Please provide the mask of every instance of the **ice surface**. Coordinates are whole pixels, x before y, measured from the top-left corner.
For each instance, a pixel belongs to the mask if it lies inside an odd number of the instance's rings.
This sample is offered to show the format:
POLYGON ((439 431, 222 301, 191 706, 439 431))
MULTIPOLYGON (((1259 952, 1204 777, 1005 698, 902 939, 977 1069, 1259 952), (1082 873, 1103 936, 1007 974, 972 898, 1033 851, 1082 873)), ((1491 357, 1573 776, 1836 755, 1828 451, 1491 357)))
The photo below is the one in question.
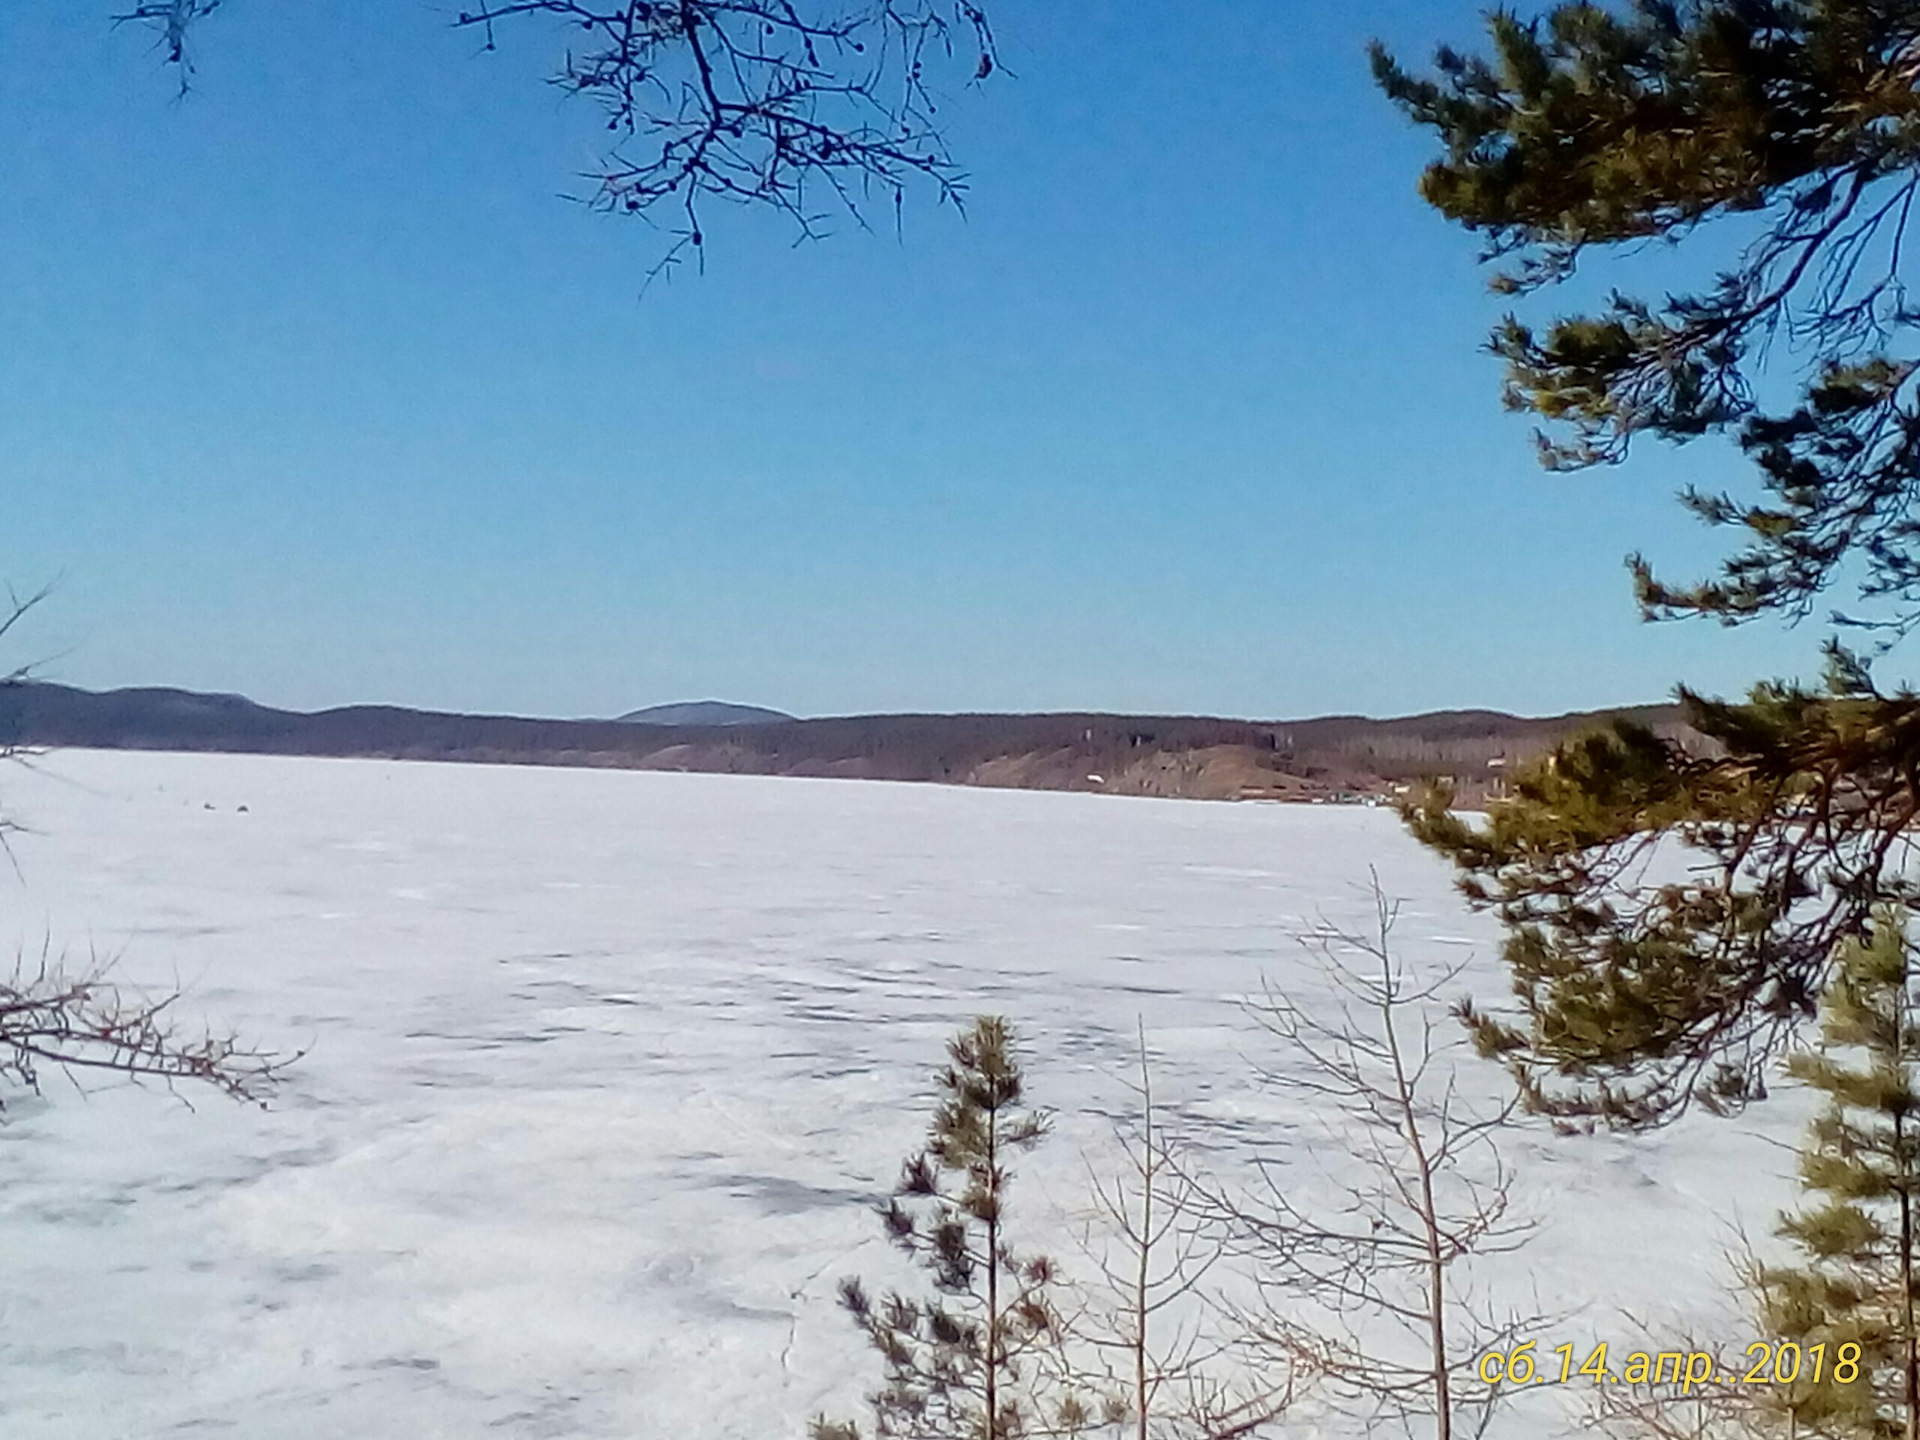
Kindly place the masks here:
MULTIPOLYGON (((1302 1118, 1249 1086, 1247 1060, 1273 1056, 1238 1004, 1265 981, 1316 993, 1295 935, 1318 917, 1357 921, 1369 865, 1406 905, 1396 939, 1414 964, 1470 959, 1472 988, 1499 997, 1494 931, 1453 897, 1446 871, 1377 810, 1152 801, 847 782, 275 758, 67 752, 7 778, 1 795, 33 832, 16 842, 0 941, 117 956, 122 978, 191 988, 185 1011, 310 1054, 270 1111, 125 1088, 14 1102, 0 1142, 0 1433, 25 1440, 234 1434, 260 1440, 556 1436, 776 1440, 822 1407, 849 1414, 876 1371, 833 1301, 837 1277, 887 1264, 869 1206, 923 1132, 931 1070, 946 1034, 981 1010, 1004 1011, 1026 1033, 1033 1094, 1062 1113, 1059 1131, 1018 1181, 1017 1201, 1057 1230, 1084 1205, 1085 1156, 1102 1154, 1104 1113, 1125 1109, 1136 1019, 1145 1017, 1162 1097, 1225 1134, 1284 1153, 1302 1118)), ((1652 1138, 1563 1141, 1528 1131, 1509 1146, 1542 1233, 1499 1284, 1590 1310, 1540 1341, 1630 1338, 1618 1309, 1690 1320, 1737 1352, 1749 1336, 1724 1293, 1728 1222, 1766 1231, 1801 1112, 1790 1099, 1767 1107, 1763 1133, 1702 1118, 1652 1138)))

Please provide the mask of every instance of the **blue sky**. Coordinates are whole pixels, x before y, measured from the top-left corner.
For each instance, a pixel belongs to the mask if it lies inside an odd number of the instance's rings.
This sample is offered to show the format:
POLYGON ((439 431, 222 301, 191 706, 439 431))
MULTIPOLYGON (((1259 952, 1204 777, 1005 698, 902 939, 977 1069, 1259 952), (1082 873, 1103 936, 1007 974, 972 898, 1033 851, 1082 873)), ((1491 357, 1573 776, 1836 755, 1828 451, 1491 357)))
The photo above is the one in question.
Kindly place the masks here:
POLYGON ((595 117, 542 86, 551 35, 523 29, 490 57, 416 0, 234 1, 202 32, 197 91, 182 103, 140 34, 109 29, 105 0, 17 0, 0 11, 0 488, 0 577, 61 583, 19 653, 73 684, 182 684, 303 708, 362 701, 539 714, 601 715, 664 700, 722 695, 802 712, 1087 709, 1275 716, 1487 706, 1532 713, 1660 698, 1681 678, 1716 690, 1812 669, 1816 632, 1639 624, 1620 558, 1640 547, 1680 575, 1702 568, 1719 544, 1671 503, 1682 479, 1736 474, 1724 458, 1693 449, 1578 478, 1544 475, 1479 343, 1495 314, 1464 238, 1423 208, 1412 189, 1426 147, 1368 84, 1362 48, 1375 35, 1413 54, 1478 33, 1477 5, 1442 0, 1206 0, 1149 29, 1135 7, 1085 0, 1003 0, 994 13, 1012 78, 953 98, 950 140, 973 177, 968 216, 910 206, 903 235, 846 233, 796 250, 783 226, 734 212, 711 218, 707 270, 639 294, 659 237, 560 199, 594 151, 595 117))

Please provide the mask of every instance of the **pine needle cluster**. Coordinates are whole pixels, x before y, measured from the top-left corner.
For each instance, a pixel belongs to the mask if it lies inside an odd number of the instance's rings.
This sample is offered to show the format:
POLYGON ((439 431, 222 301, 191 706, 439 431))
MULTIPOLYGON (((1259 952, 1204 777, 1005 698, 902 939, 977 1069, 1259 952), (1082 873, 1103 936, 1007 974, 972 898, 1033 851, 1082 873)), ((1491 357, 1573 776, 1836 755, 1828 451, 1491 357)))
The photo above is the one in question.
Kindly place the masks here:
POLYGON ((1679 498, 1728 542, 1704 577, 1662 577, 1640 555, 1627 558, 1645 618, 1810 619, 1832 610, 1827 689, 1770 683, 1731 703, 1681 691, 1687 735, 1626 726, 1563 746, 1515 777, 1515 796, 1480 827, 1461 823, 1442 789, 1409 812, 1417 836, 1458 863, 1469 898, 1503 918, 1525 1027, 1480 1026, 1481 1045, 1514 1065, 1529 1103, 1570 1125, 1660 1125, 1696 1102, 1724 1113, 1764 1093, 1764 1076, 1825 991, 1837 944, 1866 932, 1876 902, 1916 900, 1903 842, 1920 812, 1920 693, 1875 688, 1870 660, 1920 629, 1920 311, 1911 294, 1912 225, 1920 198, 1920 2, 1905 0, 1551 0, 1529 9, 1494 8, 1478 51, 1442 46, 1423 73, 1375 46, 1374 75, 1390 100, 1435 143, 1419 187, 1430 205, 1481 240, 1493 287, 1516 306, 1488 336, 1504 367, 1506 404, 1541 421, 1540 458, 1562 471, 1621 463, 1652 439, 1681 446, 1717 438, 1745 456, 1746 483, 1726 492, 1690 487, 1679 498), (1665 837, 1706 857, 1685 880, 1646 884, 1648 848, 1665 837), (1545 309, 1545 295, 1579 276, 1572 309, 1545 309), (1658 290, 1639 264, 1659 252, 1658 290))
POLYGON ((1798 1254, 1798 1264, 1751 1267, 1766 1330, 1786 1345, 1798 1346, 1799 1377, 1793 1385, 1770 1388, 1797 1435, 1842 1440, 1885 1440, 1912 1436, 1920 1425, 1920 1356, 1916 1353, 1913 1201, 1920 1174, 1920 1102, 1914 1068, 1920 1044, 1905 916, 1891 907, 1881 910, 1870 938, 1845 945, 1821 1010, 1820 1047, 1791 1059, 1790 1073, 1827 1099, 1801 1150, 1800 1177, 1814 1203, 1783 1218, 1779 1231, 1798 1254))

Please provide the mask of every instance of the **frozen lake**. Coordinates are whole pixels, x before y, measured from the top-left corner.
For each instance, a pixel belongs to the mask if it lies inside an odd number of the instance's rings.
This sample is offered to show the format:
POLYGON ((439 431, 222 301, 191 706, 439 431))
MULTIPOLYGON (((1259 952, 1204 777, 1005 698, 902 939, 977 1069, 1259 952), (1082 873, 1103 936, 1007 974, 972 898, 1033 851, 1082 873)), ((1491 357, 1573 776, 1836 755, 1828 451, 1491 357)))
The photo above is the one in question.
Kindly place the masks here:
MULTIPOLYGON (((270 1111, 123 1088, 81 1096, 57 1079, 0 1126, 0 1431, 23 1440, 231 1434, 280 1440, 552 1436, 777 1440, 823 1406, 847 1413, 878 1372, 833 1302, 839 1276, 876 1267, 884 1251, 868 1207, 924 1132, 930 1073, 946 1035, 979 1011, 1002 1011, 1024 1031, 1033 1097, 1063 1113, 1059 1131, 1019 1180, 1018 1203, 1062 1217, 1077 1208, 1101 1110, 1124 1106, 1136 1019, 1144 1015, 1164 1097, 1197 1117, 1285 1142, 1285 1123, 1249 1084, 1245 1056, 1272 1050, 1239 1010, 1240 996, 1308 972, 1295 936, 1318 916, 1359 921, 1368 866, 1406 903, 1396 940, 1414 964, 1471 960, 1476 993, 1502 995, 1493 927, 1463 912, 1443 868, 1381 811, 1175 802, 823 781, 273 758, 67 752, 0 780, 0 797, 34 832, 15 840, 19 876, 0 872, 2 940, 118 956, 122 979, 189 987, 182 1011, 309 1054, 270 1111)), ((1791 1159, 1719 1122, 1692 1122, 1653 1139, 1562 1141, 1528 1132, 1509 1147, 1542 1230, 1522 1265, 1551 1298, 1595 1307, 1541 1342, 1629 1338, 1617 1308, 1693 1317, 1736 1353, 1750 1337, 1722 1299, 1724 1220, 1736 1213, 1762 1231, 1785 1192, 1777 1183, 1734 1194, 1727 1178, 1783 1169, 1791 1159)), ((1767 1126, 1790 1140, 1798 1114, 1783 1104, 1767 1126)))

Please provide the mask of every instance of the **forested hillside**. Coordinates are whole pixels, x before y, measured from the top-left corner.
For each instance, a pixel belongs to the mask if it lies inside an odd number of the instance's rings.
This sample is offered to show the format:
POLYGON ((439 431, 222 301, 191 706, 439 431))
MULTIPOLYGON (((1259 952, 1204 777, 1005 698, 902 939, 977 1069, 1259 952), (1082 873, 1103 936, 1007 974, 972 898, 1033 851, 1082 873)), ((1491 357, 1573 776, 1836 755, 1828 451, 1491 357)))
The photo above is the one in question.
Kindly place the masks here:
POLYGON ((1443 712, 1389 720, 1342 716, 1283 722, 1099 714, 858 716, 726 725, 677 725, 487 716, 358 705, 306 714, 263 706, 242 697, 153 688, 95 692, 29 682, 0 689, 0 739, 20 745, 296 754, 879 779, 1219 799, 1351 799, 1386 794, 1429 775, 1451 777, 1469 802, 1497 788, 1507 767, 1615 714, 1631 715, 1672 733, 1680 724, 1674 707, 1643 707, 1534 719, 1486 711, 1443 712))

